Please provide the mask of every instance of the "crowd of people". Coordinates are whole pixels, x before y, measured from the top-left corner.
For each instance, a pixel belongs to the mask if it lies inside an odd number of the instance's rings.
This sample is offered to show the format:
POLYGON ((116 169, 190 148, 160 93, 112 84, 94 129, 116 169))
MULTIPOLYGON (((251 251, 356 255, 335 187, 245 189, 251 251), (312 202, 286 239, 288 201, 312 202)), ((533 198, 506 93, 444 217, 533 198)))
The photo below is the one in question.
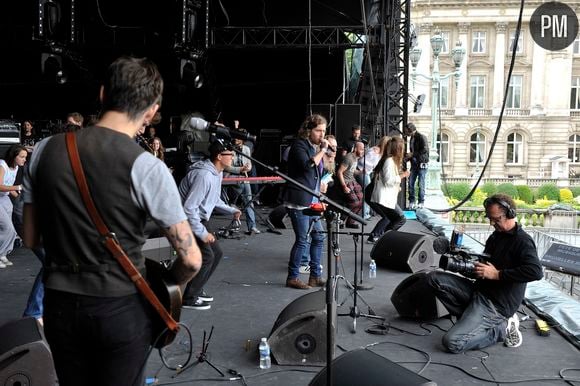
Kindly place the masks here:
MULTIPOLYGON (((239 138, 230 143, 217 139, 209 142, 208 158, 191 163, 178 183, 164 162, 164 148, 155 127, 161 120, 159 109, 164 83, 155 64, 148 60, 122 56, 110 65, 100 92, 102 113, 86 125, 80 113, 69 113, 60 133, 39 141, 30 120, 23 123, 22 144, 12 146, 0 164, 0 269, 14 264, 8 257, 18 234, 34 252, 43 265, 33 288, 24 315, 35 317, 43 324, 61 385, 99 384, 142 385, 142 367, 151 343, 153 311, 104 245, 79 196, 69 158, 70 148, 64 133, 75 137, 84 173, 88 181, 114 181, 106 184, 90 184, 90 194, 120 246, 138 270, 145 270, 141 247, 147 237, 143 224, 151 217, 177 252, 170 270, 176 282, 185 286, 182 308, 208 310, 214 298, 203 289, 224 256, 210 220, 214 210, 227 213, 238 223, 244 213, 248 235, 261 233, 256 224, 252 191, 249 183, 233 186, 226 202, 222 197, 222 176, 251 176, 256 170, 250 159, 253 150, 239 138), (28 159, 22 182, 16 180, 28 159)), ((386 232, 399 230, 407 220, 398 202, 402 184, 409 183, 409 205, 415 207, 415 179, 419 184, 417 209, 425 205, 424 180, 428 154, 425 138, 409 123, 403 132, 411 141, 407 153, 403 136, 382 137, 375 146, 368 147, 359 126, 353 126, 352 136, 339 146, 335 137, 327 134, 328 122, 322 115, 314 114, 305 118, 294 141, 286 150, 287 175, 302 185, 286 184, 281 199, 290 220, 295 239, 289 252, 286 287, 303 290, 326 285, 321 258, 326 234, 321 219, 307 210, 321 204, 320 193, 337 200, 353 213, 365 218, 380 217, 366 241, 374 244, 386 232), (304 272, 310 276, 304 281, 299 278, 304 272), (406 171, 406 160, 412 164, 406 171)), ((443 345, 451 352, 461 352, 503 341, 512 348, 522 344, 515 313, 522 300, 526 282, 541 278, 541 270, 533 241, 515 221, 515 203, 507 196, 495 195, 484 202, 485 212, 495 230, 484 248, 490 257, 486 263, 476 263, 476 281, 436 270, 428 274, 428 286, 457 319, 457 323, 445 334, 443 345)), ((342 222, 346 228, 356 229, 360 227, 351 216, 343 216, 342 222)))

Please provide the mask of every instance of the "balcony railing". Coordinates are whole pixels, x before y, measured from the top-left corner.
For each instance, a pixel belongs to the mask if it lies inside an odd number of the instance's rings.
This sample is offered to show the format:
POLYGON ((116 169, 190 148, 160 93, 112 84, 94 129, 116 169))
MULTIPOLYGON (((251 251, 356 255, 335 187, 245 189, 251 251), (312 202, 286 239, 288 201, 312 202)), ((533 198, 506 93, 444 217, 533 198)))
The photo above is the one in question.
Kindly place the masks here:
MULTIPOLYGON (((480 184, 481 185, 487 182, 491 182, 495 184, 508 183, 512 183, 515 185, 526 185, 532 187, 537 187, 549 183, 554 184, 560 187, 567 187, 580 186, 580 178, 557 179, 545 178, 510 178, 507 177, 503 178, 483 178, 480 184)), ((444 177, 444 183, 473 183, 476 181, 472 178, 466 177, 444 177)))
POLYGON ((470 108, 468 111, 468 115, 471 116, 491 116, 492 112, 492 110, 490 109, 484 109, 470 108))
POLYGON ((505 115, 508 116, 529 116, 530 114, 530 110, 528 109, 506 109, 505 111, 505 115))

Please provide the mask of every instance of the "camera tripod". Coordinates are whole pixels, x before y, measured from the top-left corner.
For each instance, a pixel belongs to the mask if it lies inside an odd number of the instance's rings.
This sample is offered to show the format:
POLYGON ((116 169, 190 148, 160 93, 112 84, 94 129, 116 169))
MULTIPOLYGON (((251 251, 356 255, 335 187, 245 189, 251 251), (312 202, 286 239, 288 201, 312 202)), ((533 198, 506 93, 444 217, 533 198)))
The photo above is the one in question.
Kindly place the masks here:
MULTIPOLYGON (((338 217, 333 211, 327 211, 327 229, 332 230, 334 226, 334 232, 329 232, 329 252, 332 248, 332 253, 335 258, 335 274, 333 282, 333 287, 335 291, 335 299, 338 300, 337 285, 339 280, 344 280, 346 285, 349 290, 349 296, 353 296, 353 305, 348 313, 337 314, 337 316, 349 316, 353 318, 351 332, 356 334, 357 319, 361 317, 384 320, 384 317, 376 315, 368 303, 360 296, 361 301, 367 306, 369 313, 367 314, 360 312, 357 303, 359 297, 358 292, 361 288, 356 284, 358 279, 357 248, 358 238, 360 234, 356 232, 338 232, 338 217), (339 244, 339 238, 340 234, 352 235, 354 241, 355 249, 354 253, 355 257, 354 285, 343 275, 339 275, 338 262, 341 258, 340 256, 341 252, 339 244)), ((337 306, 342 306, 346 300, 346 299, 337 306)), ((362 259, 362 248, 361 250, 361 261, 362 259)))

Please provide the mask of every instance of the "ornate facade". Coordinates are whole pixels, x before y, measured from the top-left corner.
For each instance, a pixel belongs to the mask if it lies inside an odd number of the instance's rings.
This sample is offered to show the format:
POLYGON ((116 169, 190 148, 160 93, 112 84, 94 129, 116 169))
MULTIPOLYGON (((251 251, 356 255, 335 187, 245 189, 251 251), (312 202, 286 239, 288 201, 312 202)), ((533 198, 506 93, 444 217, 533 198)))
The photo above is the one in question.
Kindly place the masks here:
MULTIPOLYGON (((458 40, 467 51, 461 66, 461 75, 457 88, 453 76, 440 82, 440 129, 437 133, 439 154, 443 159, 443 172, 446 177, 459 178, 470 178, 482 171, 498 126, 504 95, 507 101, 496 143, 484 178, 496 179, 513 178, 518 180, 537 179, 560 179, 567 186, 570 177, 580 176, 580 39, 562 51, 548 51, 535 44, 530 34, 529 23, 532 13, 544 1, 526 1, 511 79, 507 88, 506 83, 512 59, 512 51, 518 18, 520 1, 444 1, 415 0, 412 4, 411 22, 415 29, 422 54, 416 72, 431 75, 433 60, 430 39, 437 29, 446 42, 439 58, 441 76, 455 71, 450 51, 458 40)), ((418 77, 410 81, 410 93, 414 96, 425 94, 426 100, 420 113, 409 113, 409 119, 431 142, 432 130, 431 82, 418 77)), ((580 1, 565 3, 576 10, 580 10, 580 1)), ((573 178, 572 185, 578 185, 573 178)))

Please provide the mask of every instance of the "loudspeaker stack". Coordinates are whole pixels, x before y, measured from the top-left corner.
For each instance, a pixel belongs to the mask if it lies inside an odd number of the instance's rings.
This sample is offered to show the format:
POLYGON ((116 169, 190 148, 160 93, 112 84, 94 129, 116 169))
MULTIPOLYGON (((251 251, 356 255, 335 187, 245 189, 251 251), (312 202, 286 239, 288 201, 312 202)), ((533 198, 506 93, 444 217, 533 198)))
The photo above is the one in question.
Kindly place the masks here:
POLYGON ((417 234, 395 231, 388 231, 376 242, 371 251, 371 258, 375 260, 378 266, 404 272, 416 272, 434 267, 434 256, 432 243, 426 236, 417 234))

